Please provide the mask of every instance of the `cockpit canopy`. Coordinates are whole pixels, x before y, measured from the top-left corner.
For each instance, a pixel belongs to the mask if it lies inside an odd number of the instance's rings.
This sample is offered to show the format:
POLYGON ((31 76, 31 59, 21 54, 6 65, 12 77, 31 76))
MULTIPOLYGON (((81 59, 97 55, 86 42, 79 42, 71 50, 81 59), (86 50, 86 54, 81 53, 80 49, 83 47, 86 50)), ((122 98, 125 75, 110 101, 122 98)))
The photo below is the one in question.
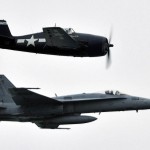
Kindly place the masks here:
POLYGON ((121 95, 121 93, 119 91, 115 90, 109 90, 105 91, 105 94, 114 95, 121 95))
POLYGON ((68 34, 70 35, 75 34, 75 31, 71 28, 64 28, 64 31, 68 34))

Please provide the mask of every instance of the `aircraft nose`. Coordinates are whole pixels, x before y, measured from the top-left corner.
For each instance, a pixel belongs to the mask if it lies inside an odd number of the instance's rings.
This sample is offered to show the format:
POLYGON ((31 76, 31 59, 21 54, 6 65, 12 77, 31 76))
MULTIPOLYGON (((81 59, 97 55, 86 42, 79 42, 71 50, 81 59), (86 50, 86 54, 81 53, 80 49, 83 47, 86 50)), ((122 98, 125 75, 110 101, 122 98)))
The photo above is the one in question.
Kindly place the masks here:
POLYGON ((107 38, 105 38, 102 49, 104 50, 102 50, 104 55, 108 54, 107 55, 107 63, 106 67, 108 68, 110 66, 111 62, 111 56, 110 47, 113 47, 114 45, 110 43, 110 39, 109 42, 107 38))
POLYGON ((110 43, 109 43, 107 38, 106 37, 103 43, 103 52, 105 53, 109 53, 110 49, 110 47, 114 47, 114 45, 110 43))

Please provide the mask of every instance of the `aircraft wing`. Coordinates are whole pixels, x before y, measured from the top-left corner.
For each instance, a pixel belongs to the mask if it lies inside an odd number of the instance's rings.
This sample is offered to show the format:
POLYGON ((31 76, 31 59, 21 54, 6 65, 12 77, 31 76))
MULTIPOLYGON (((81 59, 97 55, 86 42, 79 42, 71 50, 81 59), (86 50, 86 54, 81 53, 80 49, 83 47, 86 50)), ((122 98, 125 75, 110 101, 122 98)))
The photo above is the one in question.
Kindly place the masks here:
POLYGON ((26 88, 12 88, 8 90, 10 91, 10 92, 14 101, 17 105, 27 106, 34 105, 49 104, 61 104, 61 102, 55 99, 44 96, 34 92, 30 91, 26 88))
POLYGON ((79 43, 69 36, 62 28, 58 27, 50 27, 46 28, 43 28, 44 36, 45 34, 46 42, 47 46, 59 48, 74 49, 78 49, 79 47, 79 43))

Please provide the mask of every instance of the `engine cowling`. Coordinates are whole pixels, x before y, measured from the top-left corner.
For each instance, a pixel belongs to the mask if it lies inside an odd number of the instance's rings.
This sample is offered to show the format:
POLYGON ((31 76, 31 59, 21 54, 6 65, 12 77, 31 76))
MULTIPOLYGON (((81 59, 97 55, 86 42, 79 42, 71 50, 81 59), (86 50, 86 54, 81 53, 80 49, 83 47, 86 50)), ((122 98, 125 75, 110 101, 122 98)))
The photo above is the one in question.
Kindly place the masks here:
POLYGON ((84 51, 83 56, 84 54, 87 55, 89 57, 93 57, 102 56, 106 55, 109 50, 109 44, 107 38, 100 36, 93 35, 87 34, 78 33, 78 39, 76 39, 86 47, 84 47, 84 51), (85 46, 84 44, 85 42, 85 46))

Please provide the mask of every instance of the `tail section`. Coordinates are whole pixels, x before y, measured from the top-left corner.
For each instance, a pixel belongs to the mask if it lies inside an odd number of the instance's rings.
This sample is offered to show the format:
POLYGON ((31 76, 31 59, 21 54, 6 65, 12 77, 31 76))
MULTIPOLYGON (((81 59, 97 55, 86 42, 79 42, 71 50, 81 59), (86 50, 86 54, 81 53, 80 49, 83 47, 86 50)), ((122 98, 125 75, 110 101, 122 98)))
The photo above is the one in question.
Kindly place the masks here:
POLYGON ((4 20, 0 20, 0 48, 7 48, 11 49, 14 45, 15 44, 15 40, 13 36, 12 36, 6 21, 4 20))
POLYGON ((0 36, 5 37, 10 37, 11 39, 12 36, 6 21, 4 20, 0 20, 0 36))
POLYGON ((0 75, 0 85, 2 85, 8 90, 10 88, 15 88, 15 86, 7 79, 5 75, 0 75))
POLYGON ((9 92, 10 87, 11 88, 15 88, 15 87, 4 75, 0 75, 0 103, 14 103, 14 102, 10 93, 9 92))

